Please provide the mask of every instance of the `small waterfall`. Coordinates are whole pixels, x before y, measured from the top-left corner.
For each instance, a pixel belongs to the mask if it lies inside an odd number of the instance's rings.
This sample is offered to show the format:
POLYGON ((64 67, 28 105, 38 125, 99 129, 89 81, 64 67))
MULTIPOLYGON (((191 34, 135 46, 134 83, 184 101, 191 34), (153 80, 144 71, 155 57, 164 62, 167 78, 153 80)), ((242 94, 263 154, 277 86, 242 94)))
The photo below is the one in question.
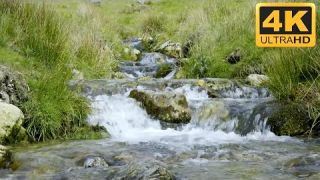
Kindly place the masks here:
POLYGON ((176 59, 172 58, 160 53, 144 53, 141 58, 139 62, 121 62, 120 64, 120 68, 121 72, 123 72, 128 75, 129 78, 153 77, 154 77, 160 69, 160 67, 164 65, 168 65, 172 68, 171 72, 167 74, 164 78, 165 79, 172 79, 176 73, 176 67, 175 69, 176 59))
MULTIPOLYGON (((265 124, 267 118, 259 114, 266 109, 261 107, 271 100, 270 98, 262 98, 253 99, 249 98, 235 99, 228 98, 212 99, 209 98, 206 91, 196 86, 187 85, 177 88, 166 88, 165 91, 172 91, 185 94, 189 104, 192 109, 192 119, 190 123, 186 125, 182 125, 175 128, 164 128, 159 121, 150 117, 145 110, 141 108, 138 102, 128 97, 128 93, 108 96, 102 95, 92 98, 92 105, 94 112, 89 118, 89 122, 94 125, 98 124, 106 127, 114 140, 124 141, 133 143, 142 142, 158 142, 175 145, 198 144, 220 144, 234 142, 241 142, 253 139, 266 140, 281 140, 281 138, 276 136, 268 130, 265 124), (261 110, 255 112, 255 107, 260 107, 261 110)), ((238 97, 238 95, 229 93, 230 97, 238 97)), ((143 89, 143 87, 138 88, 143 89)))

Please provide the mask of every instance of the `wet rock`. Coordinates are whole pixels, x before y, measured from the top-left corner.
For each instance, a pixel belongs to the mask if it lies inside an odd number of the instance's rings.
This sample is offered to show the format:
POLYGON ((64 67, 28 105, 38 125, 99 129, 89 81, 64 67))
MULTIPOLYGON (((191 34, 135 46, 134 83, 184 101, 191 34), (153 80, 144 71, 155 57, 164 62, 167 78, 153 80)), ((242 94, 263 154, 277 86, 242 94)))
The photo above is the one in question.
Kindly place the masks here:
POLYGON ((26 132, 22 125, 23 120, 24 116, 21 110, 15 106, 7 103, 0 102, 0 143, 14 143, 20 141, 25 140, 26 136, 26 132))
POLYGON ((309 177, 319 172, 320 161, 318 158, 314 157, 305 157, 301 156, 303 157, 298 157, 290 160, 285 163, 283 168, 290 173, 291 173, 298 177, 302 178, 309 177))
POLYGON ((146 109, 147 113, 162 121, 172 123, 188 123, 191 119, 191 111, 189 107, 185 96, 181 94, 165 92, 157 93, 149 91, 148 92, 144 91, 133 90, 134 91, 131 91, 129 97, 133 98, 142 103, 143 107, 146 109))
POLYGON ((129 77, 124 73, 120 72, 114 72, 112 75, 112 79, 125 79, 129 77))
POLYGON ((155 165, 150 165, 146 166, 142 164, 143 165, 132 163, 130 163, 126 171, 121 174, 126 174, 120 179, 132 179, 151 180, 174 180, 175 178, 175 176, 165 168, 159 165, 153 164, 155 165))
POLYGON ((3 146, 0 143, 0 169, 5 168, 9 168, 9 167, 12 162, 12 154, 7 147, 3 146))
POLYGON ((108 165, 105 160, 101 157, 97 156, 87 156, 84 160, 83 166, 86 168, 101 168, 108 167, 108 165))
POLYGON ((230 54, 230 55, 226 57, 227 62, 231 64, 236 64, 241 60, 241 56, 240 49, 236 49, 235 51, 230 54))
POLYGON ((123 57, 127 60, 130 60, 135 61, 139 60, 139 59, 141 55, 141 51, 137 49, 133 48, 126 48, 125 47, 124 52, 125 57, 123 57))
POLYGON ((307 109, 303 104, 291 103, 287 103, 285 104, 281 104, 279 109, 270 116, 272 117, 269 118, 267 123, 270 127, 272 132, 273 132, 278 135, 285 135, 294 136, 301 135, 305 134, 311 129, 312 121, 309 117, 307 109))
POLYGON ((206 79, 205 82, 202 82, 200 79, 198 82, 199 85, 207 90, 209 98, 219 98, 223 97, 221 92, 225 90, 233 88, 235 86, 233 82, 229 80, 225 79, 215 80, 217 79, 206 79))
POLYGON ((0 66, 0 101, 16 105, 28 99, 28 95, 29 87, 28 87, 26 82, 23 78, 21 74, 17 72, 14 72, 8 68, 4 66, 0 66))
POLYGON ((168 170, 162 167, 154 167, 150 169, 146 172, 147 179, 158 180, 174 180, 175 178, 168 170))
POLYGON ((206 83, 202 78, 200 81, 199 79, 196 83, 196 85, 201 87, 204 88, 206 87, 206 83))
POLYGON ((269 77, 265 75, 255 74, 250 74, 246 79, 246 81, 250 84, 254 86, 259 86, 268 81, 269 79, 269 77))
POLYGON ((214 101, 207 104, 199 109, 199 121, 209 121, 207 120, 212 119, 223 120, 221 121, 227 120, 229 116, 229 112, 224 105, 223 103, 224 102, 214 101))
POLYGON ((168 41, 164 43, 157 49, 157 51, 167 55, 171 57, 177 58, 181 58, 182 56, 182 48, 180 43, 176 43, 169 41, 168 41))

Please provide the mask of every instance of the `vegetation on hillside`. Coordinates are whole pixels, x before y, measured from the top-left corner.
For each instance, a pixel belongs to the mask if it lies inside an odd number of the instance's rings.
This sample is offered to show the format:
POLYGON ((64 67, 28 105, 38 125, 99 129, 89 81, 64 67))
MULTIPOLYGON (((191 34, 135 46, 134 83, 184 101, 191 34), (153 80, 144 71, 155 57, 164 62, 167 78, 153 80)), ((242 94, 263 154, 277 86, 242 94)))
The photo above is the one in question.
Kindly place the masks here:
MULTIPOLYGON (((66 137, 73 133, 85 128, 85 120, 89 111, 87 102, 80 96, 68 89, 67 83, 72 77, 72 70, 76 69, 84 73, 84 78, 110 78, 117 67, 117 60, 121 60, 123 56, 123 49, 122 40, 133 37, 154 37, 154 47, 168 40, 180 43, 188 49, 187 59, 182 61, 177 77, 182 78, 220 77, 225 78, 245 78, 248 74, 257 73, 267 74, 270 78, 268 85, 276 98, 288 102, 298 102, 306 105, 310 117, 314 120, 314 124, 318 123, 320 111, 320 82, 319 77, 320 65, 319 61, 320 53, 319 47, 303 49, 269 49, 255 47, 255 6, 260 0, 240 0, 236 1, 206 0, 168 0, 152 1, 146 4, 140 4, 133 0, 114 0, 102 1, 101 5, 93 4, 86 0, 57 0, 53 1, 39 0, 28 1, 10 0, 0 0, 0 62, 12 67, 24 73, 29 83, 32 96, 29 101, 20 105, 27 116, 25 124, 29 134, 36 141, 66 137), (242 57, 240 62, 232 65, 226 62, 226 57, 236 49, 239 49, 242 57)), ((319 12, 317 18, 320 23, 319 12)), ((318 22, 317 30, 320 31, 318 22)))
MULTIPOLYGON (((0 0, 0 42, 4 56, 1 57, 1 63, 8 65, 24 73, 31 90, 31 97, 25 102, 20 105, 26 116, 24 124, 30 137, 35 141, 39 141, 60 138, 68 138, 79 137, 78 132, 83 133, 81 129, 86 128, 86 119, 89 112, 89 105, 87 101, 75 92, 70 91, 67 84, 72 76, 72 69, 78 69, 84 72, 90 77, 106 77, 110 76, 113 61, 111 53, 106 50, 95 41, 93 34, 87 33, 83 36, 80 34, 73 34, 67 21, 48 5, 41 3, 31 3, 15 0, 0 0), (73 37, 78 35, 79 39, 73 37)), ((82 135, 83 138, 97 134, 90 131, 82 135)))

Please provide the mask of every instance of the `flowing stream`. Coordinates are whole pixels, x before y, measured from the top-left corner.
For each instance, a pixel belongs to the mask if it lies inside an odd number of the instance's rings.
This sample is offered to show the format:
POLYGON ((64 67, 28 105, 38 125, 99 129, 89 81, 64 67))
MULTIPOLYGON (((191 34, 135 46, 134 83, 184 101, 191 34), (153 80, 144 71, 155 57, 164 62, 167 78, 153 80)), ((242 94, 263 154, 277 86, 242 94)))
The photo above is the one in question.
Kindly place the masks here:
MULTIPOLYGON (((218 98, 210 98, 206 89, 197 85, 197 80, 169 80, 170 77, 145 81, 140 81, 135 78, 148 74, 155 74, 156 68, 146 70, 146 64, 141 64, 142 68, 137 63, 133 66, 127 63, 121 69, 131 75, 129 80, 105 80, 87 81, 82 84, 83 91, 92 103, 92 113, 88 119, 89 124, 104 126, 110 134, 110 138, 98 140, 66 142, 61 144, 37 145, 26 148, 15 148, 15 158, 21 164, 16 171, 0 170, 0 178, 9 179, 152 179, 154 173, 151 169, 164 168, 174 175, 176 179, 295 179, 299 178, 308 179, 320 179, 320 141, 277 136, 270 131, 266 123, 270 114, 277 106, 267 89, 244 86, 229 86, 220 90, 218 98), (128 96, 132 89, 147 90, 157 92, 175 92, 184 94, 192 111, 192 119, 190 123, 173 125, 161 122, 148 115, 138 102, 128 96), (107 161, 108 167, 84 168, 83 159, 91 156, 100 157, 107 161)), ((225 84, 229 80, 207 79, 217 84, 225 84)), ((169 75, 173 77, 174 72, 169 75)))

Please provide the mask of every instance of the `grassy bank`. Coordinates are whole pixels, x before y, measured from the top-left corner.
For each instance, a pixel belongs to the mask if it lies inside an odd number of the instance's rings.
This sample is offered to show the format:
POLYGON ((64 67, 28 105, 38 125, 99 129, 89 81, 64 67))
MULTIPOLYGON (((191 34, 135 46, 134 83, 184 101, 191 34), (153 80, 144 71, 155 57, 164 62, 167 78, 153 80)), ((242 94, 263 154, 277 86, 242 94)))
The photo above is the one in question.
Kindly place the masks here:
POLYGON ((86 126, 86 119, 89 112, 89 105, 87 101, 75 92, 71 92, 68 88, 67 83, 72 77, 72 70, 76 69, 84 73, 85 77, 93 77, 97 78, 108 77, 111 75, 113 60, 112 54, 103 48, 98 39, 92 34, 83 32, 84 36, 80 33, 74 33, 72 28, 74 25, 64 17, 60 15, 55 11, 49 5, 41 3, 26 3, 23 1, 0 0, 0 36, 1 54, 0 63, 22 72, 27 80, 31 90, 29 100, 19 104, 25 115, 25 120, 24 125, 32 141, 40 141, 61 138, 91 138, 100 135, 93 130, 86 126))

